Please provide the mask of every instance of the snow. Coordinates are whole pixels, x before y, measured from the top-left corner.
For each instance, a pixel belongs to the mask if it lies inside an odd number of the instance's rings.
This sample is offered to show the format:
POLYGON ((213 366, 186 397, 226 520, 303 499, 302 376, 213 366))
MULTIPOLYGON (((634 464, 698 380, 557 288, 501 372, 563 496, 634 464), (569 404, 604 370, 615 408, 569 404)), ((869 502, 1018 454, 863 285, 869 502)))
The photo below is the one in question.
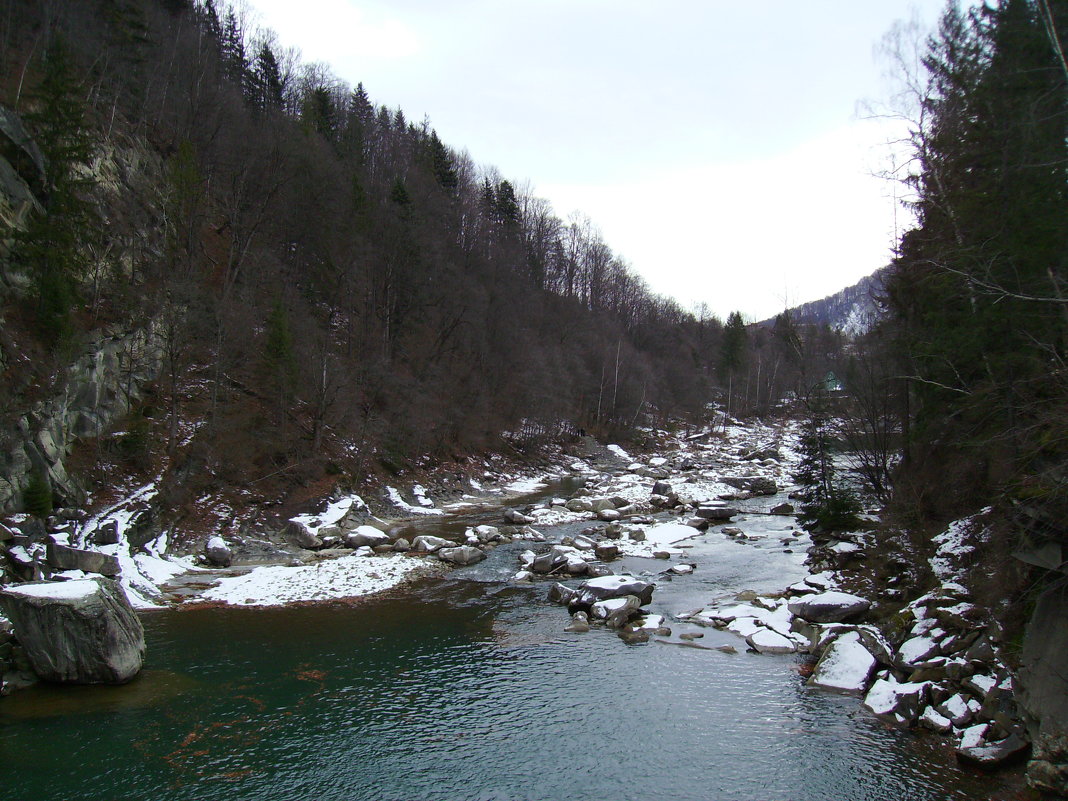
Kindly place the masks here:
POLYGON ((861 642, 859 634, 850 632, 840 636, 831 643, 818 664, 810 681, 811 685, 844 691, 861 692, 865 689, 868 680, 876 667, 876 659, 861 642))
POLYGON ((417 515, 439 515, 444 514, 444 511, 439 509, 429 509, 419 506, 414 506, 404 501, 399 492, 396 488, 387 486, 385 488, 391 503, 409 513, 417 515))
POLYGON ((670 553, 682 553, 678 550, 667 546, 701 535, 700 531, 688 525, 672 522, 668 522, 644 528, 645 540, 640 542, 624 539, 617 542, 623 554, 633 556, 644 556, 651 557, 653 553, 657 551, 666 550, 670 553))
POLYGON ((242 576, 223 578, 200 596, 198 600, 213 601, 242 606, 278 606, 295 602, 321 601, 365 596, 394 587, 426 570, 427 562, 398 555, 367 557, 352 555, 301 567, 273 566, 259 567, 242 576))
POLYGON ((663 616, 658 614, 651 614, 644 617, 641 622, 639 628, 643 630, 652 631, 660 628, 666 624, 663 616))
POLYGON ((968 543, 968 540, 982 540, 985 533, 981 528, 981 518, 990 513, 992 508, 988 507, 975 515, 950 523, 946 530, 931 540, 938 545, 936 555, 930 559, 932 569, 938 578, 945 582, 951 581, 957 578, 958 566, 962 558, 974 552, 974 546, 968 543))
POLYGON ((209 538, 206 544, 206 548, 224 548, 228 547, 222 537, 217 535, 209 538))
POLYGON ((428 498, 425 488, 421 485, 417 484, 412 487, 413 494, 418 504, 423 507, 430 508, 434 507, 434 502, 428 498))
POLYGON ((620 446, 617 444, 607 444, 607 449, 615 454, 615 455, 629 463, 633 461, 632 457, 620 446))
POLYGON ((939 645, 932 639, 925 636, 918 636, 905 641, 899 649, 899 657, 903 663, 913 666, 937 655, 939 651, 939 645))
POLYGON ((505 485, 503 489, 505 493, 513 495, 525 495, 532 494, 548 486, 547 482, 544 478, 528 477, 515 480, 505 485))
POLYGON ((100 588, 94 579, 82 579, 70 581, 23 584, 6 587, 5 592, 26 597, 73 601, 80 600, 87 598, 98 592, 100 588))
POLYGON ((792 653, 797 651, 797 643, 779 633, 767 628, 760 628, 745 638, 748 644, 760 653, 792 653))
POLYGON ((976 748, 984 744, 984 739, 989 727, 988 724, 982 723, 966 728, 961 732, 960 739, 959 748, 964 749, 969 749, 976 748))

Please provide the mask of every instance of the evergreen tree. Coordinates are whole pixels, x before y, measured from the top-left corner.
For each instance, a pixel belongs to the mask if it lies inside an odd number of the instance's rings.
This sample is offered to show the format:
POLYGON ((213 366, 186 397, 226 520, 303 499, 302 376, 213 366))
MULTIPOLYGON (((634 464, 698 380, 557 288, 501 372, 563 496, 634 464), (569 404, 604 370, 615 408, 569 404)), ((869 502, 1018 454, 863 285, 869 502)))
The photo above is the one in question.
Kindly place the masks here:
POLYGON ((82 271, 82 248, 96 236, 90 208, 80 195, 88 186, 77 170, 90 160, 92 140, 85 122, 85 105, 80 96, 77 74, 63 40, 56 37, 45 55, 42 80, 29 95, 31 111, 25 116, 46 159, 47 196, 44 213, 32 217, 26 230, 17 236, 16 258, 27 266, 32 281, 38 326, 43 336, 54 346, 66 341, 73 332, 70 313, 78 298, 78 280, 82 271))
POLYGON ((803 424, 799 445, 801 459, 793 478, 801 486, 800 495, 801 503, 798 521, 805 530, 826 532, 845 531, 857 528, 861 522, 857 517, 860 507, 854 495, 838 478, 834 462, 836 448, 834 432, 826 397, 818 389, 809 402, 807 416, 803 424))

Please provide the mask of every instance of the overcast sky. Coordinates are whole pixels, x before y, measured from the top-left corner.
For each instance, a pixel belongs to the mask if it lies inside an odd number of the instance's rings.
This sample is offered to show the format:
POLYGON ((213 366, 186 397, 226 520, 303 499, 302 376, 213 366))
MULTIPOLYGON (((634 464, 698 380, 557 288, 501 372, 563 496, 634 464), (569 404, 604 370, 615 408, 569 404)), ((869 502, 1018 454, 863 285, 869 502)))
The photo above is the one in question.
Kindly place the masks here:
POLYGON ((444 141, 518 184, 528 181, 565 218, 576 209, 590 216, 610 246, 657 291, 676 297, 686 309, 704 301, 720 318, 736 308, 753 321, 841 289, 889 262, 894 235, 894 186, 870 174, 887 166, 887 125, 858 117, 857 101, 884 98, 891 91, 873 49, 893 23, 915 14, 933 26, 945 0, 773 0, 761 3, 714 0, 306 0, 250 0, 261 23, 278 31, 280 44, 298 46, 306 61, 324 61, 348 83, 363 82, 374 103, 402 108, 411 121, 428 117, 444 141))

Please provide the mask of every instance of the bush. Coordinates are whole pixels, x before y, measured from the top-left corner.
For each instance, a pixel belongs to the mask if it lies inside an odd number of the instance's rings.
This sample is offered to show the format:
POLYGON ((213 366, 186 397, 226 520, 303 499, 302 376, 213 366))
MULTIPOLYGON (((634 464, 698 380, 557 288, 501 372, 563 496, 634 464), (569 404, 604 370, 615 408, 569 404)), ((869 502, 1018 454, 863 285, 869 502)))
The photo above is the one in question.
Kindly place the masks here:
POLYGON ((31 474, 29 482, 23 492, 23 506, 26 513, 41 518, 47 517, 53 509, 53 500, 52 491, 47 478, 41 472, 35 472, 31 474))

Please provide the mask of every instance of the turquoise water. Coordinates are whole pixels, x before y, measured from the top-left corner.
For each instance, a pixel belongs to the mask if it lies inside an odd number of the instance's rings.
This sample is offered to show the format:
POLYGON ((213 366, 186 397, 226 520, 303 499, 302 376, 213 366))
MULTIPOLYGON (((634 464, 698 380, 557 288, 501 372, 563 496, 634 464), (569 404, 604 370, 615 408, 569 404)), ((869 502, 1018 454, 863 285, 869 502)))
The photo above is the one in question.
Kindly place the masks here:
MULTIPOLYGON (((959 768, 939 738, 888 729, 864 712, 856 698, 806 689, 798 673, 798 659, 682 647, 674 642, 629 646, 609 631, 565 635, 566 612, 544 601, 546 586, 513 587, 499 581, 514 569, 517 547, 505 546, 484 563, 406 593, 350 605, 341 603, 276 610, 193 608, 145 615, 150 658, 142 678, 123 688, 34 689, 0 700, 0 797, 9 801, 57 799, 291 800, 408 799, 730 799, 764 801, 1017 798, 1015 776, 991 778, 959 768)), ((721 593, 793 578, 800 558, 773 544, 739 545, 708 534, 692 550, 698 573, 659 583, 653 611, 671 612, 721 593)), ((704 644, 745 644, 728 634, 705 629, 704 644)), ((653 560, 630 560, 631 570, 663 568, 653 560)))

